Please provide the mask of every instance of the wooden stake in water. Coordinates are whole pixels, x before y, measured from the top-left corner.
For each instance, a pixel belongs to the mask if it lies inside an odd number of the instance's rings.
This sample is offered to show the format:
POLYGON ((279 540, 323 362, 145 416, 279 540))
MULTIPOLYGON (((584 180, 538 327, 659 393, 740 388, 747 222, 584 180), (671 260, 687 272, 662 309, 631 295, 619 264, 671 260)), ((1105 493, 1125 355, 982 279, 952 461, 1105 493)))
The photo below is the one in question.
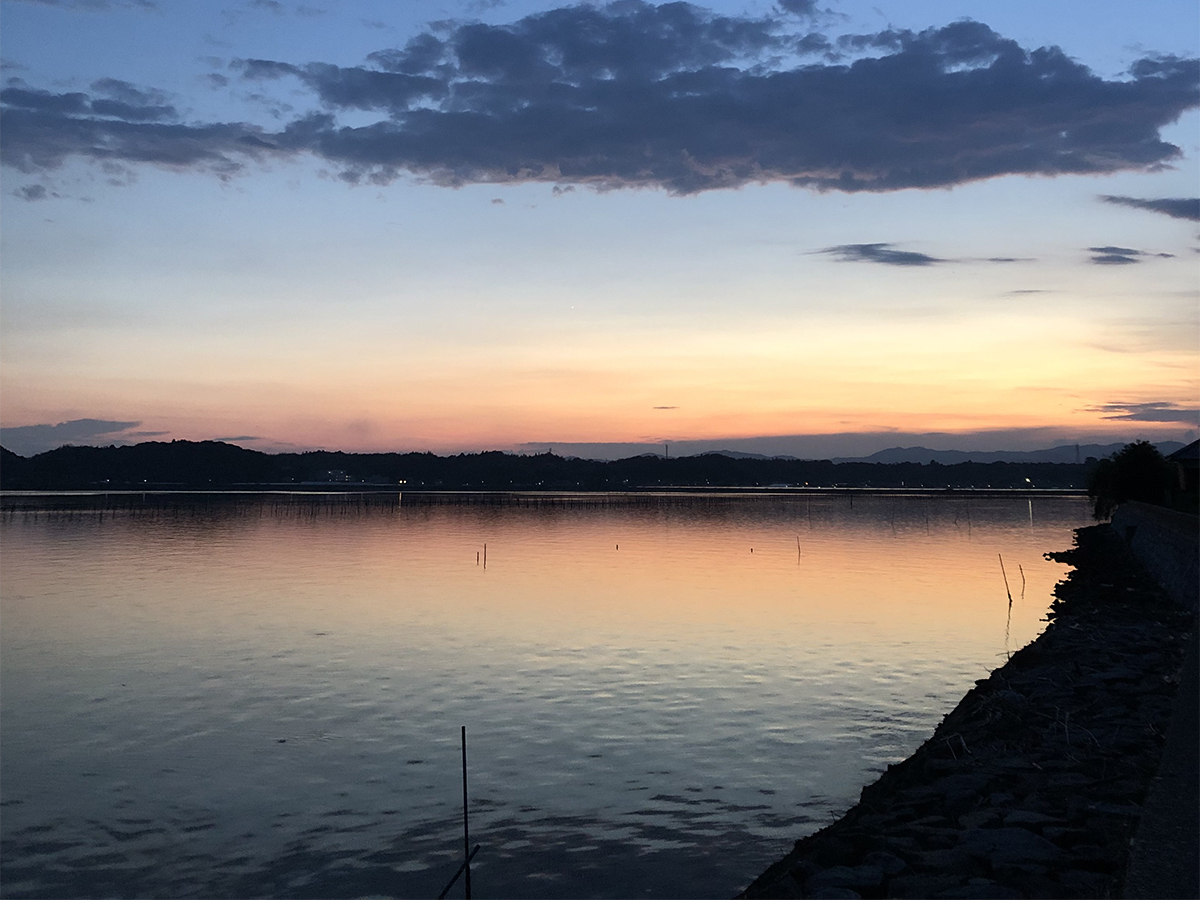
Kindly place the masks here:
POLYGON ((1011 607, 1012 602, 1012 598, 1003 562, 1002 555, 998 553, 1001 567, 1009 603, 1011 607))
POLYGON ((468 812, 467 769, 466 730, 465 725, 461 727, 462 757, 463 805, 465 872, 464 870, 466 900, 470 900, 471 896, 470 850, 468 812))

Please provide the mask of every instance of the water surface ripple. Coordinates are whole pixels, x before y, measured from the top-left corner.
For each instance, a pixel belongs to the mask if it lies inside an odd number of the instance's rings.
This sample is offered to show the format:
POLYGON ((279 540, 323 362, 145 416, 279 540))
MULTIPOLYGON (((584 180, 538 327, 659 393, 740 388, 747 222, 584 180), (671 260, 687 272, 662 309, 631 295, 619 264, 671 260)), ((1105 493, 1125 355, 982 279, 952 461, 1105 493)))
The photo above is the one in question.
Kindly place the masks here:
POLYGON ((972 683, 1037 634, 1061 567, 1041 555, 1066 546, 1088 512, 1081 498, 847 496, 629 506, 315 508, 299 502, 112 512, 9 512, 0 523, 4 565, 0 578, 0 887, 5 897, 329 897, 437 895, 462 858, 459 725, 469 728, 472 841, 483 845, 471 868, 476 897, 730 897, 799 838, 852 805, 862 785, 915 748, 972 683), (1002 553, 1013 601, 1008 603, 997 555, 1002 553))

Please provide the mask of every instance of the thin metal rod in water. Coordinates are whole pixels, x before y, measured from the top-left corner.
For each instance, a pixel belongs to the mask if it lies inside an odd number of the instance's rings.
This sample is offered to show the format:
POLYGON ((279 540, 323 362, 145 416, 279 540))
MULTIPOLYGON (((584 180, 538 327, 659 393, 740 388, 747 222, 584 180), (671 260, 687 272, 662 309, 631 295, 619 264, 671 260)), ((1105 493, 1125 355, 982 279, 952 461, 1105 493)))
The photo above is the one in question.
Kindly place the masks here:
POLYGON ((464 724, 461 728, 462 756, 463 808, 464 842, 465 896, 467 900, 471 899, 471 884, 470 861, 471 856, 469 838, 467 775, 466 729, 464 724))
POLYGON ((444 899, 459 877, 467 867, 470 861, 476 854, 480 848, 480 845, 476 845, 471 852, 467 859, 460 866, 444 889, 438 896, 437 900, 444 900, 444 899))

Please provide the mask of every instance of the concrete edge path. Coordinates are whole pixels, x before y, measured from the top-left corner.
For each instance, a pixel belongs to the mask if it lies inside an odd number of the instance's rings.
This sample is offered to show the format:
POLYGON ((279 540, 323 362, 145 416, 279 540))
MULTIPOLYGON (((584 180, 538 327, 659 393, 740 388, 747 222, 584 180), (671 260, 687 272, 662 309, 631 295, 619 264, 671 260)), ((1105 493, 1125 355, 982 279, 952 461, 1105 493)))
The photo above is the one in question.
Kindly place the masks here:
POLYGON ((1198 636, 1194 629, 1184 665, 1160 767, 1147 793, 1142 820, 1132 842, 1130 863, 1126 879, 1125 896, 1137 900, 1158 900, 1200 897, 1200 684, 1198 636))

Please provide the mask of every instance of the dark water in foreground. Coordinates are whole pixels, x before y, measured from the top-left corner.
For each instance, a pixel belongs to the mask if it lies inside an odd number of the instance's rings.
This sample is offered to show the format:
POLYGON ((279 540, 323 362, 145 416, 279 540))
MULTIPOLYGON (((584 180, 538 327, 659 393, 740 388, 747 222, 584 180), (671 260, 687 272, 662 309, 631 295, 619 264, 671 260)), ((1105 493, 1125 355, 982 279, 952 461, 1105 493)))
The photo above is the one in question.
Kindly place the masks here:
POLYGON ((9 513, 0 521, 0 889, 4 896, 435 896, 462 859, 459 725, 469 732, 472 841, 483 845, 471 868, 475 897, 730 897, 799 838, 843 811, 886 764, 906 757, 971 685, 1038 633, 1060 567, 1041 553, 1070 546, 1070 530, 1087 521, 1083 499, 949 498, 836 496, 639 506, 317 508, 301 503, 109 513, 9 513), (1010 619, 997 553, 1001 553, 1014 598, 1010 619))

